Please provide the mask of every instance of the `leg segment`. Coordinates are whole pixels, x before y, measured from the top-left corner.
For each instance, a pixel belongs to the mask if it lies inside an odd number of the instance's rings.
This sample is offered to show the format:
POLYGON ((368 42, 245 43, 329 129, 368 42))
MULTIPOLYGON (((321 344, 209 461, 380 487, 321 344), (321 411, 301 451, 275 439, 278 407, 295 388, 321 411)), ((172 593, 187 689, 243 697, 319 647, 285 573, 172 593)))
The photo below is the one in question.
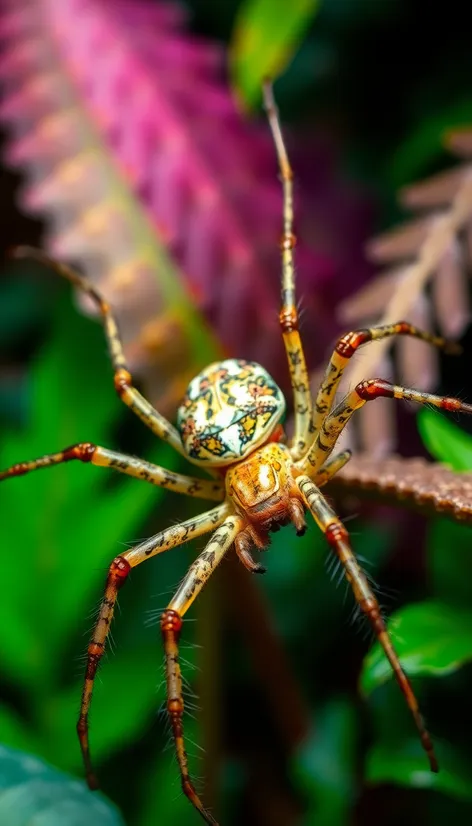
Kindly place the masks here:
POLYGON ((281 243, 282 255, 282 305, 279 317, 289 366, 294 401, 295 419, 295 430, 291 452, 295 459, 301 458, 309 443, 312 426, 312 401, 308 376, 302 344, 298 328, 298 316, 296 304, 295 277, 293 254, 296 239, 293 233, 293 197, 292 172, 284 143, 271 86, 267 81, 264 85, 264 102, 276 148, 283 187, 283 215, 284 229, 281 243))
POLYGON ((143 480, 159 487, 164 487, 175 492, 206 499, 217 501, 223 500, 225 495, 224 488, 217 480, 211 481, 195 478, 172 472, 166 469, 135 457, 129 456, 89 443, 79 443, 56 453, 46 455, 34 460, 18 463, 0 472, 0 481, 8 478, 25 474, 29 472, 73 460, 77 460, 99 466, 110 468, 127 475, 143 480))
POLYGON ((51 259, 40 250, 26 246, 15 247, 12 254, 17 258, 32 258, 51 269, 90 296, 100 311, 103 322, 114 372, 114 382, 117 393, 124 402, 158 437, 168 442, 181 454, 185 455, 180 436, 177 430, 160 414, 153 407, 139 392, 133 385, 132 378, 128 369, 115 317, 109 304, 87 279, 66 265, 51 259))
POLYGON ((458 399, 449 397, 443 397, 395 385, 381 379, 372 379, 361 382, 348 394, 344 398, 326 418, 312 445, 303 460, 297 464, 301 472, 313 476, 324 463, 334 448, 337 439, 355 411, 360 408, 367 402, 380 397, 387 397, 412 401, 421 404, 428 404, 443 410, 472 414, 472 405, 464 403, 458 399))
POLYGON ((330 360, 316 398, 313 417, 314 430, 318 432, 324 419, 330 412, 338 386, 345 368, 359 347, 368 342, 379 340, 397 335, 406 335, 418 338, 437 347, 451 354, 458 354, 461 350, 460 346, 423 331, 407 322, 403 321, 395 324, 385 325, 369 328, 347 333, 339 339, 330 360))
POLYGON ((329 505, 321 492, 307 476, 301 476, 296 480, 305 502, 332 549, 344 567, 347 580, 350 584, 359 607, 368 619, 381 646, 393 670, 395 677, 413 717, 420 736, 422 745, 428 757, 431 770, 437 773, 438 765, 431 739, 419 710, 417 701, 410 683, 402 668, 381 615, 378 603, 350 547, 348 534, 344 526, 329 505))
POLYGON ((165 653, 167 688, 167 709, 170 718, 180 772, 183 791, 193 805, 199 812, 207 824, 217 825, 215 819, 204 807, 196 791, 189 774, 188 761, 184 743, 183 722, 184 705, 178 643, 182 624, 182 618, 230 547, 243 527, 243 521, 238 515, 230 515, 214 534, 204 550, 191 566, 173 599, 161 617, 161 629, 165 653))
POLYGON ((88 735, 88 716, 96 673, 104 650, 119 590, 124 583, 131 569, 150 557, 185 543, 191 539, 209 532, 223 523, 228 516, 230 507, 226 502, 207 512, 169 528, 152 537, 144 542, 115 558, 110 567, 105 590, 98 617, 88 649, 86 671, 77 730, 85 768, 88 785, 93 789, 97 788, 97 781, 91 764, 88 735))
POLYGON ((316 483, 318 487, 324 486, 350 459, 352 455, 352 450, 345 450, 327 461, 315 475, 316 483))

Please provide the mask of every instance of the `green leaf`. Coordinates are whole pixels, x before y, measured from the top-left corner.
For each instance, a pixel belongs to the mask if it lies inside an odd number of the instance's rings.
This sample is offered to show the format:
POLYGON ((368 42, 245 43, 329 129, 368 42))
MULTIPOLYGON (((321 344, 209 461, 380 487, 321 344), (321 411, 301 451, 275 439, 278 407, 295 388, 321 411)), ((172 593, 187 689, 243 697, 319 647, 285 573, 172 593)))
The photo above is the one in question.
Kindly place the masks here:
POLYGON ((288 64, 320 5, 320 0, 293 0, 289 4, 283 0, 244 0, 240 5, 230 45, 230 62, 234 86, 247 106, 254 106, 260 100, 262 80, 266 77, 277 78, 288 64))
MULTIPOLYGON (((60 651, 77 629, 77 618, 89 614, 90 604, 105 577, 108 564, 127 542, 135 541, 146 514, 162 500, 165 491, 136 480, 119 477, 112 491, 105 487, 112 472, 78 463, 69 463, 5 482, 0 486, 0 502, 4 517, 0 524, 0 545, 8 558, 2 572, 4 593, 0 605, 0 653, 3 669, 16 680, 48 694, 61 665, 60 651), (21 548, 21 553, 11 553, 13 548, 21 548)), ((69 293, 59 304, 52 336, 39 355, 31 371, 31 428, 20 432, 12 431, 2 448, 1 463, 2 467, 86 440, 112 447, 108 434, 120 415, 132 416, 116 398, 101 325, 80 316, 71 304, 69 293)), ((179 461, 174 451, 156 441, 156 448, 150 457, 172 470, 179 461)))
POLYGON ((100 795, 87 789, 84 783, 59 772, 32 755, 0 746, 0 822, 8 826, 62 826, 81 826, 85 823, 89 826, 124 826, 124 822, 116 809, 100 795))
POLYGON ((417 419, 420 434, 427 449, 436 460, 446 463, 457 471, 467 471, 472 469, 472 437, 440 414, 428 409, 424 409, 418 413, 417 419))
MULTIPOLYGON (((392 616, 388 627, 395 647, 406 673, 411 677, 422 675, 444 676, 455 671, 464 663, 472 658, 472 636, 470 632, 472 625, 472 612, 455 609, 446 603, 435 601, 431 601, 406 606, 392 616)), ((360 682, 363 693, 368 694, 394 675, 380 645, 376 642, 364 661, 360 682)))
MULTIPOLYGON (((79 521, 79 506, 85 491, 93 504, 100 483, 99 474, 88 474, 88 468, 70 466, 45 470, 1 483, 0 502, 4 517, 0 524, 0 546, 7 559, 2 571, 2 599, 0 605, 0 652, 3 668, 19 681, 35 681, 52 662, 47 634, 49 627, 48 614, 57 592, 54 574, 62 557, 68 533, 62 530, 61 513, 67 502, 75 503, 74 517, 69 521, 68 532, 79 521)), ((31 428, 19 432, 13 430, 3 442, 0 460, 3 467, 59 449, 85 438, 100 443, 119 407, 111 383, 110 369, 106 364, 102 330, 96 324, 80 317, 70 304, 70 294, 65 302, 60 301, 51 338, 39 355, 31 370, 31 428)), ((83 555, 90 547, 90 540, 82 550, 83 555)), ((75 612, 72 601, 69 612, 75 612)))
POLYGON ((292 761, 291 772, 295 783, 304 799, 305 817, 303 823, 335 823, 339 826, 350 822, 350 814, 355 792, 355 772, 357 729, 356 713, 352 704, 342 698, 330 702, 317 712, 316 723, 292 761))
POLYGON ((459 759, 457 755, 449 752, 445 744, 441 744, 438 750, 441 769, 439 773, 433 773, 427 767, 421 768, 425 761, 420 744, 417 739, 407 739, 393 746, 380 743, 376 744, 369 752, 366 763, 366 781, 371 784, 392 783, 397 785, 438 791, 462 799, 472 800, 472 786, 470 782, 472 767, 466 765, 464 761, 459 759))
POLYGON ((463 607, 468 611, 472 605, 472 554, 465 550, 470 547, 472 536, 471 526, 461 525, 445 519, 438 519, 433 521, 429 528, 427 562, 429 583, 433 596, 456 607, 463 607))

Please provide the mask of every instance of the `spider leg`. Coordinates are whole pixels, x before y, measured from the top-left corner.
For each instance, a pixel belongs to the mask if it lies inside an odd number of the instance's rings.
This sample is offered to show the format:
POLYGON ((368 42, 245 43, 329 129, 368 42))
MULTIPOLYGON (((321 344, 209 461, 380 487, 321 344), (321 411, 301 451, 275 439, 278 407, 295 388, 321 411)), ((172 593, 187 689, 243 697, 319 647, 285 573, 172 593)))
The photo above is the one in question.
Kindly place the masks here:
POLYGON ((149 403, 133 385, 132 377, 128 369, 116 320, 109 304, 96 288, 83 276, 70 267, 60 262, 54 261, 40 250, 32 247, 22 246, 13 248, 12 255, 16 258, 32 258, 51 269, 90 296, 100 311, 102 318, 114 372, 114 383, 116 391, 124 403, 160 438, 169 443, 182 455, 186 456, 178 430, 149 403))
POLYGON ((403 670, 380 612, 379 605, 359 564, 350 546, 348 532, 328 503, 322 493, 308 476, 299 476, 296 481, 306 504, 316 522, 325 535, 330 546, 344 567, 346 577, 351 586, 360 610, 366 615, 383 650, 393 670, 395 677, 413 717, 420 736, 422 745, 428 757, 431 770, 437 773, 438 765, 431 739, 423 720, 411 685, 403 670))
POLYGON ((224 488, 218 481, 210 481, 172 472, 162 467, 133 456, 128 456, 87 442, 76 444, 61 451, 43 456, 36 459, 16 464, 0 472, 0 481, 27 473, 73 460, 109 468, 160 487, 164 487, 175 492, 206 499, 217 501, 223 500, 225 495, 224 488))
POLYGON ((291 450, 292 456, 296 459, 301 458, 309 443, 313 432, 312 417, 312 400, 308 375, 303 348, 298 327, 298 314, 296 304, 295 277, 293 251, 296 241, 293 231, 293 175, 282 135, 278 114, 273 95, 271 83, 265 81, 263 89, 264 102, 276 149, 283 187, 283 234, 281 242, 282 260, 282 302, 279 318, 285 347, 287 355, 294 401, 295 429, 291 450))
POLYGON ((87 781, 90 788, 94 789, 99 786, 91 764, 88 735, 88 716, 96 673, 104 650, 119 590, 123 585, 131 569, 147 559, 186 542, 208 532, 222 524, 228 516, 231 506, 225 502, 207 512, 168 528, 135 547, 116 557, 110 565, 105 590, 98 617, 87 652, 87 663, 79 719, 77 725, 77 730, 84 763, 87 781))
POLYGON ((217 825, 215 819, 203 806, 190 777, 182 724, 184 706, 178 644, 182 625, 182 618, 200 592, 215 569, 234 542, 244 523, 242 518, 234 514, 227 518, 210 539, 205 549, 193 563, 173 598, 161 616, 161 630, 164 644, 167 682, 167 710, 170 718, 180 772, 183 792, 201 815, 207 824, 217 825))
POLYGON ((352 450, 345 450, 328 460, 315 475, 316 484, 320 487, 324 486, 350 459, 352 455, 352 450))
POLYGON ((318 432, 326 416, 330 413, 337 388, 347 365, 359 347, 366 343, 379 340, 397 335, 408 335, 422 340, 452 354, 461 353, 461 346, 419 329, 407 322, 402 321, 397 323, 362 329, 347 333, 338 340, 318 391, 314 407, 313 422, 314 430, 318 432))
POLYGON ((423 405, 431 405, 443 410, 472 414, 472 405, 464 403, 458 399, 449 397, 443 397, 399 386, 378 378, 364 381, 358 384, 351 392, 347 394, 330 414, 325 419, 317 435, 313 444, 302 461, 297 463, 300 472, 313 476, 324 463, 332 451, 340 434, 350 419, 354 412, 368 402, 380 397, 388 397, 416 402, 423 405))

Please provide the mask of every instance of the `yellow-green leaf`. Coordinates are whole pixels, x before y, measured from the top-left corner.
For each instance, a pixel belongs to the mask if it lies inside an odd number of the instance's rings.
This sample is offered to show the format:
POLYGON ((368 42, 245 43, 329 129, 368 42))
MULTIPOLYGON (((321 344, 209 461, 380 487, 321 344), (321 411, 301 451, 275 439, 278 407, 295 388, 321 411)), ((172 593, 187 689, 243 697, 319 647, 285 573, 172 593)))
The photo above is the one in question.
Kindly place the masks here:
POLYGON ((466 433, 459 427, 455 425, 438 412, 424 409, 417 416, 418 427, 423 441, 427 449, 436 460, 447 464, 457 471, 468 471, 472 469, 472 437, 466 433))
POLYGON ((247 106, 254 106, 260 100, 262 80, 266 77, 275 78, 280 75, 292 58, 320 4, 320 0, 292 0, 288 3, 283 0, 245 0, 241 3, 234 28, 230 48, 230 65, 233 82, 239 96, 247 106))
POLYGON ((441 768, 439 773, 433 773, 427 768, 420 744, 417 739, 408 739, 394 748, 390 745, 383 743, 377 744, 370 750, 366 765, 366 779, 369 784, 392 784, 422 789, 428 789, 435 790, 456 798, 468 800, 472 799, 472 787, 470 781, 470 766, 462 761, 459 756, 449 752, 445 744, 441 744, 439 759, 441 768))
MULTIPOLYGON (((445 603, 438 601, 429 601, 404 607, 393 616, 389 623, 389 631, 401 662, 407 674, 412 677, 416 675, 428 675, 443 676, 456 670, 464 663, 472 659, 472 636, 470 630, 472 626, 472 612, 456 609, 445 603)), ((380 645, 376 642, 365 659, 361 676, 361 687, 366 695, 394 675, 380 645)))

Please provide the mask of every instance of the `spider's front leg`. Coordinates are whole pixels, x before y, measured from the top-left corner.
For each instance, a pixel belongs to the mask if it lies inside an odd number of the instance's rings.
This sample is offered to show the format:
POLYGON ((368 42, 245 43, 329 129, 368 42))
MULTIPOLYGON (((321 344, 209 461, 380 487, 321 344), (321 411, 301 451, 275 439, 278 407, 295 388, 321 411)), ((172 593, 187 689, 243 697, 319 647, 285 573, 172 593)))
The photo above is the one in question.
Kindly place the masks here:
POLYGON ((291 451, 293 457, 298 460, 303 454, 311 441, 313 432, 312 413, 312 400, 308 373, 298 325, 298 313, 296 305, 295 274, 293 252, 296 240, 293 230, 293 174, 284 143, 271 84, 266 82, 263 89, 264 95, 264 103, 276 148, 283 187, 283 222, 284 226, 281 244, 282 256, 282 304, 279 317, 285 347, 287 355, 294 401, 295 429, 291 451))
POLYGON ((457 398, 443 397, 393 384, 382 379, 370 379, 360 383, 349 393, 345 397, 325 419, 312 445, 303 460, 297 463, 300 472, 315 477, 326 461, 333 449, 340 434, 350 419, 354 412, 362 407, 368 402, 383 397, 408 400, 423 405, 431 405, 443 410, 468 414, 472 414, 472 405, 464 403, 457 398))
POLYGON ((422 340, 427 343, 437 347, 450 354, 459 354, 462 348, 456 344, 422 330, 403 320, 394 324, 376 326, 349 332, 339 338, 327 367, 316 397, 313 418, 314 431, 318 432, 326 416, 330 413, 337 389, 346 367, 359 348, 368 343, 398 336, 408 336, 422 340))
POLYGON ((164 612, 161 619, 161 629, 165 652, 167 687, 167 710, 170 718, 183 791, 190 801, 199 812, 207 824, 217 826, 217 822, 203 806, 189 774, 187 754, 185 749, 182 719, 183 721, 184 706, 178 644, 182 625, 182 618, 230 547, 243 527, 243 519, 235 514, 228 517, 212 537, 204 550, 191 566, 180 587, 164 612))
POLYGON ((230 505, 225 502, 210 511, 171 527, 161 532, 135 547, 115 558, 109 569, 104 596, 101 604, 98 618, 88 647, 86 671, 79 718, 77 728, 88 785, 92 788, 97 788, 97 782, 90 758, 88 731, 88 717, 96 673, 104 650, 119 590, 126 580, 131 569, 147 559, 186 542, 201 535, 209 532, 223 523, 231 510, 230 505))
POLYGON ((13 248, 11 255, 16 258, 31 258, 51 269, 80 289, 90 297, 96 305, 101 314, 114 372, 114 382, 116 391, 124 403, 160 438, 167 442, 182 455, 186 456, 179 433, 175 427, 150 404, 135 387, 126 361, 117 323, 113 312, 109 304, 91 282, 86 278, 67 265, 53 260, 40 250, 32 247, 21 246, 13 248))
POLYGON ((18 463, 0 471, 0 481, 19 476, 38 470, 75 460, 101 467, 109 468, 124 474, 173 491, 191 496, 217 501, 221 501, 224 497, 224 487, 217 481, 210 481, 188 476, 170 471, 165 468, 135 457, 126 455, 91 443, 86 442, 76 444, 56 453, 47 454, 35 459, 18 463))
POLYGON ((390 638, 377 601, 358 563, 350 546, 348 533, 343 524, 329 505, 322 493, 308 476, 299 476, 296 481, 305 502, 313 517, 324 534, 330 546, 344 567, 346 577, 351 586, 356 600, 361 610, 368 619, 379 642, 393 670, 395 677, 413 717, 420 736, 422 745, 428 757, 431 771, 438 772, 438 764, 430 736, 425 726, 411 685, 403 670, 390 638))

